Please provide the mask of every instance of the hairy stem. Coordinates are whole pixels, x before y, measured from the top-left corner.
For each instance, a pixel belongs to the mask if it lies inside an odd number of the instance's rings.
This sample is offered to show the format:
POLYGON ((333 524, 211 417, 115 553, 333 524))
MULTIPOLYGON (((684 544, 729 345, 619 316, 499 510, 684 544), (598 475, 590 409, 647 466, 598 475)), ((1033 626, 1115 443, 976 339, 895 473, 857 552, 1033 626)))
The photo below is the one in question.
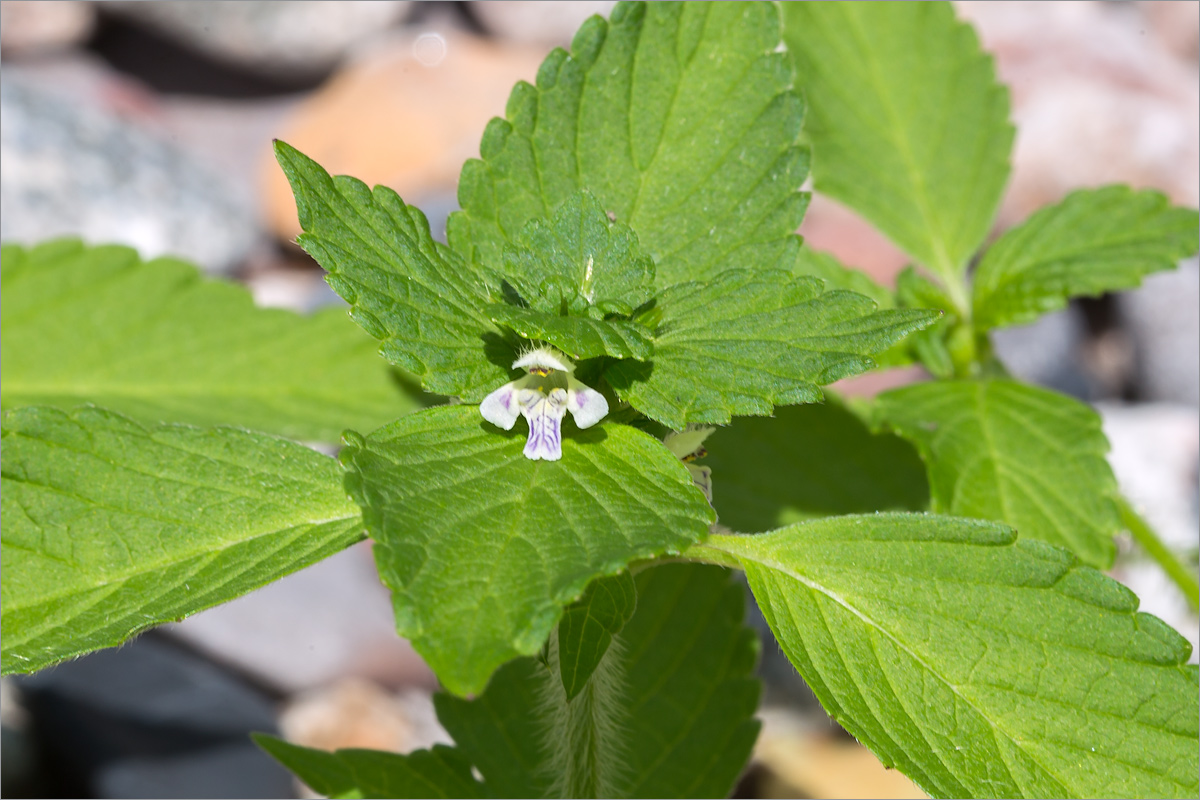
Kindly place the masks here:
POLYGON ((1193 611, 1200 609, 1200 585, 1195 574, 1167 547, 1143 518, 1122 495, 1116 499, 1122 522, 1145 552, 1160 566, 1183 593, 1193 611))
POLYGON ((615 638, 586 685, 573 699, 568 700, 559 673, 558 637, 556 630, 551 637, 547 654, 547 667, 541 692, 541 718, 548 720, 544 749, 549 756, 547 764, 553 771, 550 796, 570 798, 603 798, 621 796, 623 725, 621 717, 624 708, 623 653, 619 640, 615 638))

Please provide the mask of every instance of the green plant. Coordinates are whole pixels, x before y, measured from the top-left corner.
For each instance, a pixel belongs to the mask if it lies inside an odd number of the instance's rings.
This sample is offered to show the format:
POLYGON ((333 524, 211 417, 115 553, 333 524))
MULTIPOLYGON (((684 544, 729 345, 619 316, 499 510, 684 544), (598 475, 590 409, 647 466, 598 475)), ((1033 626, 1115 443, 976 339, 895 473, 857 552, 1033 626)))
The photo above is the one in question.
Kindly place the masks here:
MULTIPOLYGON (((26 672, 126 639, 146 627, 225 601, 370 536, 398 624, 448 689, 435 704, 456 745, 404 755, 358 750, 322 753, 263 736, 257 741, 318 791, 333 796, 725 796, 757 736, 756 638, 743 622, 742 570, 781 647, 834 719, 934 796, 1195 796, 1199 681, 1188 643, 1104 575, 1122 520, 1153 548, 1157 540, 1118 495, 1096 413, 1072 399, 1010 379, 990 349, 989 332, 1062 306, 1069 297, 1125 288, 1197 251, 1197 214, 1151 192, 1112 187, 1077 192, 1001 236, 966 273, 991 227, 1009 167, 1008 99, 972 32, 944 3, 626 4, 584 24, 570 50, 549 55, 534 85, 519 84, 464 171, 445 245, 433 240, 424 216, 390 190, 328 173, 283 142, 275 150, 297 198, 305 247, 321 264, 367 338, 333 312, 308 317, 251 308, 247 295, 171 260, 142 264, 129 249, 64 242, 3 249, 3 672, 26 672), (811 144, 817 189, 861 212, 914 258, 894 293, 799 241, 811 144), (938 379, 846 404, 818 387, 876 366, 916 362, 938 379), (432 392, 462 401, 442 406, 401 393, 373 350, 432 392), (347 426, 338 462, 278 436, 328 441, 347 426)), ((1195 576, 1160 546, 1153 550, 1196 604, 1195 576)))

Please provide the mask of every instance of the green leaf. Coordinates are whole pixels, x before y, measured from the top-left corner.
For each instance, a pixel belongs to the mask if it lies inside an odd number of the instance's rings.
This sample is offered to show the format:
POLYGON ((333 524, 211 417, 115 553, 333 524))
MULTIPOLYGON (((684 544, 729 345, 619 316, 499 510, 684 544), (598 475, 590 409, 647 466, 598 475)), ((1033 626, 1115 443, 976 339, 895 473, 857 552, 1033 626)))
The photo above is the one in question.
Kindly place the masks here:
POLYGON ((331 798, 482 798, 487 796, 479 782, 471 775, 470 762, 453 748, 438 744, 429 750, 420 750, 405 754, 358 748, 340 749, 332 752, 295 745, 275 737, 255 732, 252 737, 257 744, 316 792, 331 798))
POLYGON ((1065 551, 1021 537, 995 523, 923 515, 881 514, 815 520, 761 536, 715 536, 698 549, 733 555, 743 564, 752 589, 779 643, 828 712, 888 766, 900 769, 934 797, 1195 797, 1197 793, 1198 676, 1187 641, 1159 619, 1136 611, 1138 600, 1128 589, 1076 561, 1065 551))
POLYGON ((469 701, 444 693, 435 694, 433 699, 439 721, 450 734, 459 749, 481 773, 489 796, 501 798, 533 798, 548 797, 550 787, 556 776, 552 767, 547 765, 550 744, 547 740, 553 721, 545 712, 543 696, 547 691, 551 675, 547 666, 536 658, 524 657, 505 663, 492 676, 485 691, 469 701))
POLYGON ((323 168, 284 142, 275 141, 275 154, 291 185, 304 233, 297 242, 329 272, 328 284, 352 306, 351 317, 380 343, 380 353, 390 362, 418 376, 426 390, 475 402, 508 380, 515 349, 492 323, 486 307, 501 300, 499 279, 487 271, 473 267, 452 250, 432 240, 427 219, 419 210, 404 203, 395 192, 381 185, 371 191, 359 180, 345 176, 331 177, 323 168))
POLYGON ((611 223, 599 201, 587 191, 580 191, 570 196, 548 222, 539 219, 531 220, 521 232, 515 244, 504 249, 504 273, 525 300, 534 308, 557 315, 564 306, 574 314, 590 314, 597 319, 614 310, 627 315, 652 297, 655 271, 651 258, 641 252, 635 233, 626 225, 611 223))
POLYGON ((587 359, 606 355, 621 358, 648 359, 653 352, 653 339, 649 330, 640 324, 626 320, 599 320, 584 316, 562 316, 506 304, 493 304, 487 309, 492 320, 509 328, 525 339, 545 341, 575 359, 587 359))
POLYGON ((86 247, 76 240, 59 240, 29 249, 5 244, 2 253, 2 312, 0 316, 1 400, 5 408, 48 404, 67 409, 89 401, 150 422, 172 421, 206 425, 229 424, 307 440, 338 441, 345 427, 370 430, 414 409, 416 402, 401 392, 370 341, 335 308, 304 317, 288 311, 256 309, 244 287, 204 278, 194 266, 166 257, 144 263, 131 248, 114 246, 86 247))
POLYGON ((566 607, 558 627, 558 656, 561 679, 568 702, 576 697, 590 678, 612 643, 612 637, 621 631, 636 609, 636 589, 633 579, 626 570, 613 576, 600 578, 592 582, 582 598, 566 607))
POLYGON ((1092 295, 1138 286, 1143 276, 1153 272, 1174 268, 1179 260, 1195 254, 1200 246, 1200 217, 1194 209, 1172 207, 1168 198, 1155 190, 1136 192, 1124 185, 1074 191, 1058 204, 1041 209, 1020 225, 1006 232, 986 253, 974 275, 974 319, 982 329, 1029 323, 1043 313, 1064 307, 1071 296, 1092 295))
POLYGON ((917 384, 886 392, 877 398, 876 418, 916 445, 927 465, 933 511, 1007 522, 1023 535, 1069 548, 1085 563, 1102 569, 1111 565, 1115 552, 1112 538, 1121 526, 1113 500, 1118 487, 1105 457, 1108 447, 1099 416, 1090 408, 1064 395, 1007 380, 979 381, 941 381, 917 384))
POLYGON ((545 218, 581 187, 590 190, 616 219, 636 231, 643 247, 655 259, 659 287, 737 267, 774 268, 790 266, 798 240, 792 235, 802 219, 808 196, 798 191, 808 172, 807 151, 798 145, 804 103, 792 89, 792 66, 781 51, 779 9, 767 3, 620 3, 608 22, 596 16, 584 23, 573 42, 571 54, 555 49, 539 69, 536 87, 519 82, 509 100, 505 120, 493 120, 484 133, 480 160, 467 161, 460 180, 459 200, 463 210, 452 215, 446 232, 451 246, 489 268, 498 269, 504 248, 530 219, 545 218))
POLYGON ((866 371, 875 365, 869 355, 885 350, 904 335, 936 320, 936 312, 891 310, 877 311, 874 302, 858 294, 837 290, 823 293, 822 282, 810 277, 795 277, 784 271, 730 270, 707 284, 695 283, 678 284, 659 295, 654 313, 659 313, 653 362, 619 361, 610 366, 605 374, 620 398, 653 419, 679 431, 688 423, 728 423, 733 415, 769 415, 776 405, 818 402, 823 396, 818 386, 866 371))
MULTIPOLYGON (((638 605, 604 660, 615 659, 622 689, 610 701, 618 704, 607 709, 621 720, 613 756, 618 760, 614 797, 727 797, 750 754, 759 726, 753 716, 761 688, 752 676, 759 650, 758 638, 744 623, 744 589, 726 570, 694 564, 667 564, 643 571, 636 576, 638 605)), ((483 694, 471 701, 444 695, 434 696, 439 719, 483 775, 488 789, 497 797, 548 797, 566 754, 555 748, 555 723, 575 705, 549 706, 544 698, 563 698, 551 692, 558 676, 535 658, 524 658, 501 667, 483 694)))
POLYGON ((84 406, 69 414, 52 408, 28 407, 6 412, 2 426, 3 452, 0 498, 4 579, 0 587, 3 633, 3 672, 31 672, 61 660, 120 643, 153 625, 183 617, 229 600, 343 549, 363 537, 359 512, 343 493, 337 462, 299 444, 230 428, 203 429, 180 425, 145 426, 108 411, 84 406))
POLYGON ((996 81, 992 59, 982 51, 972 27, 956 20, 950 3, 839 3, 784 3, 784 38, 797 67, 797 80, 811 106, 806 128, 813 150, 815 188, 861 213, 912 256, 954 286, 992 225, 1007 177, 1014 130, 1008 121, 1008 92, 996 81))
POLYGON ((951 378, 955 371, 955 365, 947 340, 951 331, 959 322, 959 313, 953 301, 943 289, 910 265, 898 274, 896 284, 896 301, 903 308, 929 308, 943 311, 947 314, 936 323, 911 335, 903 343, 931 374, 939 378, 951 378))
POLYGON ((654 438, 624 425, 606 424, 580 431, 565 430, 562 461, 532 461, 522 456, 525 430, 503 432, 483 421, 473 405, 426 409, 376 432, 370 438, 352 437, 340 456, 349 471, 347 489, 363 508, 381 577, 392 590, 398 632, 410 640, 449 690, 459 694, 482 691, 491 673, 506 660, 539 651, 567 604, 577 599, 594 578, 619 572, 630 561, 678 551, 705 536, 714 516, 684 466, 654 438))
POLYGON ((911 444, 891 434, 873 434, 862 420, 831 395, 824 403, 780 408, 772 419, 748 418, 714 432, 707 441, 708 454, 704 463, 712 469, 715 505, 721 524, 738 531, 762 531, 816 517, 881 510, 924 510, 929 504, 929 490, 923 464, 911 444))

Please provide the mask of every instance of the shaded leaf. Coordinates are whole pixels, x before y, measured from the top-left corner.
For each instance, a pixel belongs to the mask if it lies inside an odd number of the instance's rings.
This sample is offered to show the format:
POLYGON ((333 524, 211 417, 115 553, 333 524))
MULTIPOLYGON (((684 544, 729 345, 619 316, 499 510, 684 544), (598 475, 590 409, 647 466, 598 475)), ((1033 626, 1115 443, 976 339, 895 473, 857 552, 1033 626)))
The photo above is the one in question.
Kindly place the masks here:
POLYGON ((583 688, 608 650, 613 638, 626 624, 636 608, 636 587, 628 571, 595 580, 579 600, 566 607, 558 626, 558 657, 561 681, 568 701, 576 697, 583 688))
MULTIPOLYGON (((616 657, 623 688, 611 701, 624 723, 618 745, 617 797, 727 797, 751 752, 760 724, 753 718, 761 687, 752 676, 759 650, 758 638, 744 623, 744 588, 727 570, 695 564, 667 564, 642 571, 636 577, 638 603, 636 612, 617 637, 605 660, 616 657)), ((497 797, 549 797, 559 764, 553 757, 554 714, 566 713, 566 708, 549 708, 545 700, 559 676, 536 658, 524 658, 507 664, 496 673, 486 691, 473 701, 442 694, 434 697, 439 719, 483 775, 488 789, 497 797)))
POLYGON ((721 524, 738 531, 762 531, 815 517, 882 510, 925 510, 930 500, 924 465, 912 445, 892 434, 875 434, 834 396, 827 395, 825 403, 779 408, 772 419, 752 418, 735 421, 732 426, 714 431, 707 443, 706 463, 712 470, 715 505, 721 524))
POLYGON ((402 754, 377 750, 350 748, 328 751, 296 745, 272 736, 256 733, 251 736, 257 744, 315 791, 330 798, 482 798, 487 796, 479 782, 472 776, 469 763, 456 749, 437 744, 431 749, 402 754))

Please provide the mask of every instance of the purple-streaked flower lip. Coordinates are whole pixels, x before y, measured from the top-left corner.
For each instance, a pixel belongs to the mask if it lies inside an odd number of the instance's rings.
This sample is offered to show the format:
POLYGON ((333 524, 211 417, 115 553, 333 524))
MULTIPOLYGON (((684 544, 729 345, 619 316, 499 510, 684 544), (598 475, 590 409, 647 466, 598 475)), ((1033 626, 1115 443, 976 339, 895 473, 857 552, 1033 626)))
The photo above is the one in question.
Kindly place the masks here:
POLYGON ((528 374, 493 391, 480 403, 480 412, 484 419, 505 430, 512 430, 518 416, 525 416, 530 429, 523 455, 532 460, 559 460, 561 456, 561 421, 569 410, 578 428, 587 428, 597 423, 607 415, 609 408, 605 397, 573 377, 574 365, 565 355, 548 348, 538 348, 523 354, 514 362, 513 368, 524 368, 528 374))

